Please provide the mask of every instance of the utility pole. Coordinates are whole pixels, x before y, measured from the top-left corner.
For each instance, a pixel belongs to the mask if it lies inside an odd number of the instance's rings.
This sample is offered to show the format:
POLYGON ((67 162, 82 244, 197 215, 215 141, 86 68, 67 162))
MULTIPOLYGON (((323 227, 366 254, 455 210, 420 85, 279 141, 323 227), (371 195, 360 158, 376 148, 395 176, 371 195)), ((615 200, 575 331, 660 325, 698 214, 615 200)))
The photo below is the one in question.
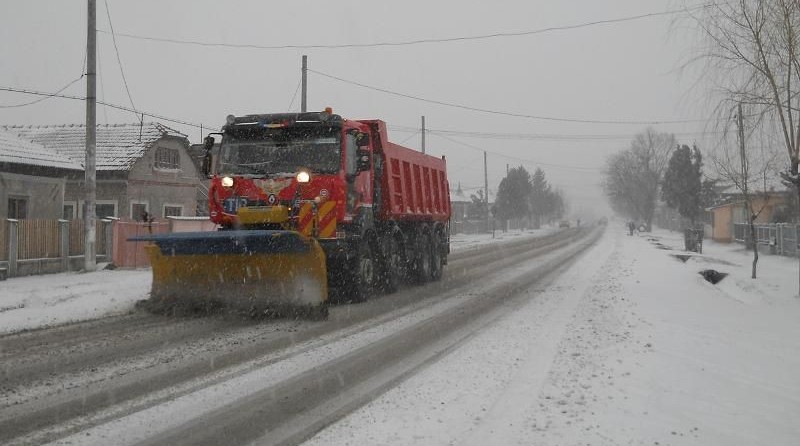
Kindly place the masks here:
POLYGON ((303 54, 302 59, 301 96, 301 112, 307 112, 307 56, 303 54))
POLYGON ((738 120, 738 132, 740 148, 741 168, 741 190, 743 194, 745 202, 745 207, 747 214, 748 224, 750 231, 750 241, 752 245, 753 253, 753 258, 751 274, 752 279, 756 279, 756 268, 758 260, 758 249, 754 224, 755 217, 750 199, 749 188, 749 165, 746 154, 745 145, 745 136, 742 109, 742 105, 740 101, 737 108, 738 120))
POLYGON ((742 182, 744 189, 745 196, 748 192, 748 182, 747 182, 749 173, 748 169, 746 153, 745 148, 744 133, 744 129, 742 111, 742 106, 739 102, 737 111, 738 127, 738 132, 740 147, 741 170, 742 178, 742 182))
POLYGON ((425 142, 426 133, 425 124, 425 115, 421 116, 421 151, 424 155, 426 151, 425 142))
POLYGON ((95 207, 96 197, 96 0, 88 0, 87 49, 87 59, 86 124, 85 182, 86 190, 84 216, 84 270, 87 272, 96 270, 96 211, 95 207))
POLYGON ((488 152, 484 151, 484 168, 485 186, 484 193, 486 216, 486 227, 488 233, 489 227, 489 203, 488 180, 487 157, 487 153, 488 152))

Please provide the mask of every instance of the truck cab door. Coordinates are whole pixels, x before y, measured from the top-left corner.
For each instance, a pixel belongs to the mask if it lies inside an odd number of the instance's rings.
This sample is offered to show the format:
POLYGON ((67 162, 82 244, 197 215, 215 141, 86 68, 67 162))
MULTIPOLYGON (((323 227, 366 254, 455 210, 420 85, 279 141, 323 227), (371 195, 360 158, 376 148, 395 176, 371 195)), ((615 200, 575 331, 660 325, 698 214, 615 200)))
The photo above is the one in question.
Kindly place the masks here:
POLYGON ((347 213, 355 217, 362 212, 364 207, 371 207, 372 203, 372 183, 371 154, 368 146, 358 146, 357 139, 358 131, 347 131, 344 136, 345 156, 345 171, 347 182, 347 190, 346 207, 347 213))

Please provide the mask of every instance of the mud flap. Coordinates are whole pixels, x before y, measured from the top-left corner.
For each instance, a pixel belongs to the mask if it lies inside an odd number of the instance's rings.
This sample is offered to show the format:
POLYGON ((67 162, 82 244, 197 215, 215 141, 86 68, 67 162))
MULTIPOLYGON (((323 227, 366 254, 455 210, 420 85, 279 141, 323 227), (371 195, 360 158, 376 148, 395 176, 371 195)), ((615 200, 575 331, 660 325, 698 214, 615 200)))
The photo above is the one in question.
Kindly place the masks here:
POLYGON ((220 307, 244 311, 253 314, 270 314, 286 316, 324 313, 328 295, 325 256, 317 241, 293 231, 262 231, 248 230, 165 234, 133 238, 129 240, 153 242, 146 249, 151 262, 153 274, 151 300, 161 305, 192 306, 198 308, 220 307))

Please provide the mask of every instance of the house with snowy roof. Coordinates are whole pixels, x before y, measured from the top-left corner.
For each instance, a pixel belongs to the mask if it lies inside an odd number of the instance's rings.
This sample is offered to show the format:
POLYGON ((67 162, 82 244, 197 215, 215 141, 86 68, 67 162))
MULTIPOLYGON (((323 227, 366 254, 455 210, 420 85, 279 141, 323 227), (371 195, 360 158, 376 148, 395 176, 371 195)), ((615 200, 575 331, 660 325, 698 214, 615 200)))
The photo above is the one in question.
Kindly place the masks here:
POLYGON ((0 219, 7 218, 21 219, 34 218, 59 218, 62 214, 67 178, 83 172, 81 164, 73 161, 66 156, 48 149, 43 146, 21 138, 12 133, 0 129, 0 219))
MULTIPOLYGON (((96 179, 97 187, 96 210, 98 218, 113 217, 140 219, 145 213, 154 218, 173 216, 196 215, 198 190, 204 187, 205 180, 196 165, 191 160, 188 153, 189 142, 186 135, 158 123, 97 125, 96 150, 96 179)), ((81 218, 85 188, 85 125, 16 125, 0 127, 5 133, 34 146, 45 149, 49 156, 64 160, 73 169, 67 176, 61 212, 56 216, 67 219, 81 218)), ((30 201, 48 200, 48 197, 31 191, 30 201)))
MULTIPOLYGON (((737 239, 736 226, 744 225, 749 223, 749 214, 743 194, 735 187, 731 185, 725 185, 720 190, 720 198, 719 203, 706 209, 711 215, 711 236, 713 240, 720 242, 731 242, 737 239)), ((754 223, 759 224, 790 221, 794 217, 787 214, 789 200, 794 200, 794 192, 781 183, 778 176, 774 175, 766 181, 759 184, 755 181, 750 186, 750 206, 757 215, 754 223)))

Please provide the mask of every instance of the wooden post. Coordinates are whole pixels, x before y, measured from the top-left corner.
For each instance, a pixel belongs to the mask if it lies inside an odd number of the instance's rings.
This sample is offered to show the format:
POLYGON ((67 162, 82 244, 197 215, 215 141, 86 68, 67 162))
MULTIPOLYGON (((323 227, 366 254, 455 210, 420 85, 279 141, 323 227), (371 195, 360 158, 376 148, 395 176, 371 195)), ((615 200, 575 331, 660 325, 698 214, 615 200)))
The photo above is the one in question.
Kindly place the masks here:
POLYGON ((105 258, 105 262, 109 263, 113 263, 113 229, 114 221, 119 219, 113 218, 108 218, 101 220, 103 221, 103 225, 105 241, 105 253, 104 251, 105 258))
POLYGON ((58 219, 59 227, 60 253, 62 263, 62 271, 70 271, 69 254, 69 220, 58 219))
POLYGON ((9 225, 8 236, 8 277, 15 277, 17 273, 18 245, 18 220, 14 219, 6 219, 9 225))

